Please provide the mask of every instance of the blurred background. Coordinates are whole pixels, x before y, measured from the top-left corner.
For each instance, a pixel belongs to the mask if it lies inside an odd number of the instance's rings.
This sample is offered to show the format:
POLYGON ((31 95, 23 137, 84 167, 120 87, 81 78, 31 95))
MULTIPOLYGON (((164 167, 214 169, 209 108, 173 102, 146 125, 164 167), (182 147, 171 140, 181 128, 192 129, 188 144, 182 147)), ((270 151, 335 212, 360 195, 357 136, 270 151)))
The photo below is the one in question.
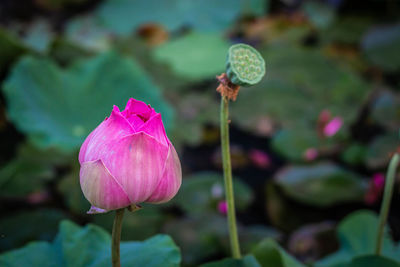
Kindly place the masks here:
MULTIPOLYGON (((338 223, 348 214, 359 209, 379 210, 385 177, 384 173, 391 155, 399 147, 400 101, 400 0, 164 0, 0 0, 0 253, 17 248, 33 240, 52 240, 57 232, 59 221, 69 219, 83 225, 91 222, 111 230, 113 215, 86 215, 89 206, 79 187, 78 149, 85 138, 110 112, 114 103, 122 109, 130 96, 145 101, 162 114, 169 138, 178 150, 183 167, 183 185, 177 197, 167 205, 149 206, 125 217, 122 238, 126 240, 143 240, 157 233, 169 233, 181 249, 184 266, 192 266, 229 255, 219 140, 219 95, 214 91, 218 85, 215 76, 224 72, 227 50, 232 43, 243 42, 255 46, 266 59, 266 77, 256 86, 241 89, 237 101, 231 104, 231 148, 241 246, 245 253, 264 237, 272 237, 300 261, 311 263, 338 249, 339 244, 335 233, 338 223)), ((400 240, 400 184, 396 183, 389 221, 393 239, 400 240)))

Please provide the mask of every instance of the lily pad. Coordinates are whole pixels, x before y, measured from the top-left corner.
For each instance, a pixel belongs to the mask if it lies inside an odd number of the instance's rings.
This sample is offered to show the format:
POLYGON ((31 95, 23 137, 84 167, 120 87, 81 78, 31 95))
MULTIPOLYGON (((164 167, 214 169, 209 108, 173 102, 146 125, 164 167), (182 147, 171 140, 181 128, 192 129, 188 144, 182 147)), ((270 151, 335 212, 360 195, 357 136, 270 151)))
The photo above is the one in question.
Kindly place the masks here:
POLYGON ((97 16, 90 15, 76 17, 69 21, 66 27, 66 38, 72 42, 92 51, 104 51, 110 49, 112 38, 111 40, 112 35, 110 31, 106 29, 97 16))
POLYGON ((245 256, 241 259, 235 259, 229 258, 218 261, 208 263, 200 265, 200 267, 262 267, 252 255, 248 255, 246 256, 245 256))
POLYGON ((393 25, 376 27, 370 30, 365 36, 361 44, 362 50, 368 60, 373 64, 382 68, 387 71, 394 71, 399 70, 400 66, 400 56, 398 52, 398 48, 400 44, 400 24, 395 24, 393 25))
POLYGON ((177 30, 185 25, 201 31, 219 31, 224 30, 231 26, 235 19, 237 19, 241 13, 260 15, 264 14, 267 6, 268 2, 260 0, 250 0, 244 5, 238 0, 219 0, 221 1, 205 0, 200 1, 192 0, 165 0, 161 1, 153 0, 138 0, 134 1, 126 0, 110 0, 102 2, 96 11, 97 16, 114 32, 118 34, 127 35, 133 32, 140 26, 147 23, 153 23, 160 24, 171 31, 177 30))
MULTIPOLYGON (((52 243, 38 242, 34 242, 20 249, 4 253, 0 255, 0 265, 5 266, 28 266, 34 263, 41 266, 72 266, 76 267, 85 266, 101 267, 110 266, 111 260, 110 245, 111 247, 111 239, 109 234, 99 227, 91 225, 82 228, 71 222, 67 221, 63 221, 60 225, 60 232, 52 243)), ((180 263, 180 254, 179 249, 174 243, 171 238, 165 235, 158 235, 142 242, 121 242, 121 266, 133 266, 131 265, 157 267, 155 266, 177 267, 180 263)))
POLYGON ((326 207, 342 203, 362 201, 366 188, 366 182, 359 176, 355 173, 345 170, 332 163, 327 162, 318 164, 311 166, 290 166, 283 169, 278 172, 275 177, 275 181, 283 190, 287 195, 296 200, 306 204, 322 207, 326 207))
POLYGON ((282 130, 277 132, 273 138, 271 143, 274 150, 280 154, 288 158, 292 161, 304 161, 304 156, 307 149, 314 148, 318 148, 320 142, 318 137, 315 131, 311 130, 304 133, 305 130, 302 132, 294 130, 282 130))
POLYGON ((56 172, 55 167, 58 166, 63 165, 70 160, 70 155, 65 154, 53 149, 43 150, 39 150, 28 144, 23 144, 18 149, 17 156, 11 161, 0 168, 0 194, 5 197, 26 197, 30 194, 38 192, 44 189, 45 185, 52 179, 54 178, 56 172))
POLYGON ((104 118, 110 114, 113 104, 123 108, 130 97, 144 101, 152 106, 163 115, 163 119, 167 129, 172 123, 173 110, 162 97, 158 88, 136 62, 129 58, 124 57, 116 53, 110 52, 86 61, 77 62, 66 69, 62 69, 53 62, 47 59, 41 59, 33 57, 25 57, 16 64, 6 81, 3 88, 7 101, 7 110, 9 118, 14 122, 18 129, 28 134, 31 140, 39 147, 45 147, 56 146, 65 150, 72 150, 78 148, 85 138, 104 118))
POLYGON ((23 43, 28 47, 35 51, 42 53, 46 53, 54 37, 54 33, 51 28, 50 24, 44 20, 36 20, 30 24, 25 34, 22 39, 23 43))
POLYGON ((281 247, 274 240, 270 239, 265 239, 258 244, 252 251, 252 253, 259 262, 261 266, 266 267, 270 266, 279 267, 306 267, 294 258, 281 247))
POLYGON ((192 32, 181 37, 164 44, 154 50, 154 59, 159 62, 169 64, 174 72, 184 78, 197 81, 204 79, 211 79, 225 70, 225 65, 226 57, 229 46, 229 42, 225 40, 218 34, 206 33, 192 32))
POLYGON ((33 240, 50 241, 54 238, 57 233, 58 226, 61 221, 68 218, 66 214, 58 209, 45 209, 27 210, 23 210, 13 214, 9 214, 7 218, 3 218, 0 222, 0 251, 2 251, 21 246, 33 240))
MULTIPOLYGON (((378 225, 378 218, 376 214, 370 211, 364 210, 360 210, 349 215, 339 224, 337 232, 338 239, 340 243, 340 247, 338 251, 318 261, 315 266, 319 267, 338 266, 346 266, 354 259, 352 263, 348 266, 370 266, 368 265, 357 265, 359 260, 353 258, 374 254, 375 250, 376 240, 378 225)), ((393 242, 390 238, 386 228, 383 243, 382 256, 398 261, 400 260, 400 247, 393 242)), ((373 266, 379 266, 377 265, 370 265, 373 266)), ((385 265, 378 265, 381 266, 387 266, 385 265)), ((366 262, 364 260, 360 262, 366 262)))
POLYGON ((372 104, 371 110, 371 114, 372 118, 377 123, 384 126, 387 129, 391 131, 396 131, 399 129, 400 121, 400 95, 388 90, 386 90, 381 92, 372 104))
POLYGON ((369 256, 365 256, 354 258, 349 264, 345 265, 341 265, 339 266, 348 267, 383 267, 381 266, 390 267, 399 267, 400 265, 399 263, 390 259, 384 257, 373 255, 367 255, 369 256))

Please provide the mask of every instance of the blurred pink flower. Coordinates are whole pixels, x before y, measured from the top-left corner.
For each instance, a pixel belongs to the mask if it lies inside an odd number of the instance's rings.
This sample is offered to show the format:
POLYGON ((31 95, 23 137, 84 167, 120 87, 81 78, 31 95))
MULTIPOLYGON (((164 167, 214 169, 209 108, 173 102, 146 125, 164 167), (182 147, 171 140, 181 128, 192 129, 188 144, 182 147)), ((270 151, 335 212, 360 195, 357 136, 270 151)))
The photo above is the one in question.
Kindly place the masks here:
POLYGON ((304 153, 304 157, 307 161, 311 161, 315 160, 318 156, 318 154, 319 154, 317 149, 315 148, 308 148, 304 153))
POLYGON ((253 164, 258 167, 261 168, 265 169, 269 167, 271 163, 271 161, 269 155, 263 151, 258 149, 251 149, 249 153, 249 157, 253 164))
POLYGON ((131 98, 122 113, 116 105, 112 111, 110 117, 106 118, 85 140, 81 147, 79 155, 79 161, 81 165, 80 174, 80 182, 82 190, 86 198, 92 205, 90 212, 95 213, 118 209, 142 202, 161 203, 168 201, 175 196, 181 184, 181 168, 178 156, 166 134, 160 114, 155 112, 153 108, 143 102, 131 98))
POLYGON ((370 181, 369 186, 367 192, 365 196, 365 202, 369 205, 371 205, 378 201, 382 194, 384 187, 385 181, 385 177, 383 173, 375 173, 370 181))
POLYGON ((343 124, 343 121, 341 117, 334 117, 333 119, 326 124, 323 130, 323 132, 326 137, 330 137, 334 135, 339 131, 343 124))
POLYGON ((218 209, 219 213, 223 214, 221 215, 226 215, 227 213, 228 208, 227 206, 227 202, 224 200, 223 200, 219 202, 218 205, 218 209))

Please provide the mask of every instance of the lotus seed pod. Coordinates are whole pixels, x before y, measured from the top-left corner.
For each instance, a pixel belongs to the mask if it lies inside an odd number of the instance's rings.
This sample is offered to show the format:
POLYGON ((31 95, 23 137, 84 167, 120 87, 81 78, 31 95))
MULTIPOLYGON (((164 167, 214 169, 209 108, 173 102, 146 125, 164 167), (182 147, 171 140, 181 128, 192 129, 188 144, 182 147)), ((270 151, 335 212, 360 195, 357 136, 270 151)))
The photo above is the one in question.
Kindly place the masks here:
POLYGON ((234 84, 242 86, 251 86, 256 84, 262 79, 265 74, 265 61, 257 50, 250 46, 245 44, 235 44, 229 48, 228 53, 226 65, 226 73, 231 82, 234 84))

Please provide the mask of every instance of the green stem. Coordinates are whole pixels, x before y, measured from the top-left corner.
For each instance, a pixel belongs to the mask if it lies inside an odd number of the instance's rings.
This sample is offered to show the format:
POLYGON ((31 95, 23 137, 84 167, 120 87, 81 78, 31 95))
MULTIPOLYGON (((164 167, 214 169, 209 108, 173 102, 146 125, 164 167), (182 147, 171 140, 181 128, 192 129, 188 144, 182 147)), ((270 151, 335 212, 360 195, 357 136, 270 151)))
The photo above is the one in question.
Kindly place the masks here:
POLYGON ((227 217, 228 215, 228 224, 231 247, 233 259, 234 258, 238 259, 241 258, 236 223, 233 188, 232 175, 230 155, 229 132, 228 118, 229 112, 229 107, 228 109, 229 101, 224 95, 221 99, 221 103, 220 118, 221 123, 220 127, 221 133, 221 139, 222 157, 224 177, 225 191, 228 208, 227 217))
POLYGON ((376 242, 376 249, 375 251, 377 255, 381 254, 384 231, 390 207, 395 179, 396 169, 400 160, 400 156, 396 153, 392 158, 389 165, 386 177, 385 182, 384 194, 380 212, 379 221, 379 225, 376 242))
POLYGON ((124 208, 116 210, 116 211, 112 232, 112 266, 115 267, 119 267, 121 266, 120 261, 120 240, 122 225, 122 221, 124 213, 124 208))

